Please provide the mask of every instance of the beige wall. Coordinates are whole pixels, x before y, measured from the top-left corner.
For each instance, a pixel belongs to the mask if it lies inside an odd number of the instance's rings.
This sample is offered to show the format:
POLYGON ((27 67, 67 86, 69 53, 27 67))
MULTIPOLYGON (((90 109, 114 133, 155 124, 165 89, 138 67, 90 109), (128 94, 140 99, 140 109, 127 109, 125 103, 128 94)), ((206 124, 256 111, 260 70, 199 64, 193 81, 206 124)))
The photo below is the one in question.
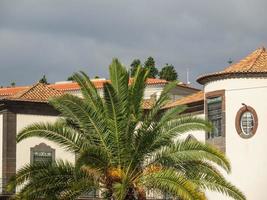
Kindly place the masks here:
MULTIPOLYGON (((226 156, 230 159, 232 166, 232 173, 229 177, 230 180, 244 192, 248 200, 262 200, 266 199, 266 193, 265 189, 267 185, 267 169, 266 171, 267 162, 266 152, 267 142, 267 79, 248 78, 244 79, 232 79, 216 81, 210 83, 205 86, 205 92, 209 92, 218 90, 225 89, 226 107, 226 156), (251 139, 244 139, 239 136, 235 128, 235 118, 238 110, 242 107, 241 103, 243 103, 254 108, 257 113, 259 122, 256 134, 251 139)), ((224 199, 211 195, 210 200, 224 199)))
MULTIPOLYGON (((58 159, 68 160, 74 163, 75 159, 74 155, 70 153, 65 151, 60 147, 56 144, 47 140, 41 138, 33 137, 34 138, 29 138, 22 141, 17 144, 16 155, 17 163, 16 167, 17 171, 19 169, 26 164, 30 162, 30 148, 35 146, 41 143, 44 143, 48 145, 52 148, 55 149, 55 158, 58 159)), ((33 123, 40 122, 54 122, 57 118, 58 117, 47 116, 35 115, 21 114, 17 114, 17 133, 23 129, 25 127, 33 123)))

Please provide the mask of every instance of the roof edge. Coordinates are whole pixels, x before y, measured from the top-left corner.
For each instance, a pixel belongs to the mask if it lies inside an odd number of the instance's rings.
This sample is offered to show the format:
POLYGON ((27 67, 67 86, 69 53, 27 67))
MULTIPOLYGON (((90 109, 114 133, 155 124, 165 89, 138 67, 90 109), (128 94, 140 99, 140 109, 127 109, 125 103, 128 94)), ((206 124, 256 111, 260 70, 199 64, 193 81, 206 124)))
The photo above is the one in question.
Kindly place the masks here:
POLYGON ((234 72, 236 73, 230 72, 226 72, 222 73, 213 73, 198 77, 196 81, 200 84, 203 85, 204 85, 210 82, 220 80, 234 78, 263 78, 267 77, 267 72, 234 72))

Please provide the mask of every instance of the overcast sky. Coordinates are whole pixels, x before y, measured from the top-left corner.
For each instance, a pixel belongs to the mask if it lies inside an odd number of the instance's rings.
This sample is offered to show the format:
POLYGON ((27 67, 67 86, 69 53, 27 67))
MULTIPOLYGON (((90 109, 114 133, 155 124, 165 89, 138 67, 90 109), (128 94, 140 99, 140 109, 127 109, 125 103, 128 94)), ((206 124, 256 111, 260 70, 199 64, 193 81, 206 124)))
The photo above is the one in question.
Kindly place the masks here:
POLYGON ((45 74, 50 82, 64 80, 75 71, 84 70, 92 77, 96 75, 103 77, 108 77, 108 67, 113 57, 117 57, 128 67, 134 58, 139 58, 143 61, 149 56, 154 57, 157 65, 160 69, 165 63, 173 64, 178 72, 181 80, 185 81, 186 69, 190 69, 190 79, 193 83, 198 75, 220 70, 227 66, 227 61, 231 58, 236 61, 257 48, 267 44, 267 27, 266 23, 267 15, 267 0, 261 0, 144 0, 0 0, 0 85, 7 85, 14 81, 19 85, 31 84, 37 81, 45 74))

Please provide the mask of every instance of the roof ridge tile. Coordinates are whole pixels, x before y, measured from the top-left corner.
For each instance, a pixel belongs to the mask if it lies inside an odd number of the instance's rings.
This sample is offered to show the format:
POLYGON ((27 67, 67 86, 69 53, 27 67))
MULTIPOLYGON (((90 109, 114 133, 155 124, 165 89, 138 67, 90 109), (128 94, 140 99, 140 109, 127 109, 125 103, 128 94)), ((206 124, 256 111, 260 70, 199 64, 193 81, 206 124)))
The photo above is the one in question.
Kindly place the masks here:
POLYGON ((251 68, 252 69, 255 64, 262 54, 264 51, 265 53, 265 48, 263 47, 259 49, 262 51, 259 51, 259 53, 257 57, 255 58, 254 62, 253 62, 248 70, 249 72, 251 68))

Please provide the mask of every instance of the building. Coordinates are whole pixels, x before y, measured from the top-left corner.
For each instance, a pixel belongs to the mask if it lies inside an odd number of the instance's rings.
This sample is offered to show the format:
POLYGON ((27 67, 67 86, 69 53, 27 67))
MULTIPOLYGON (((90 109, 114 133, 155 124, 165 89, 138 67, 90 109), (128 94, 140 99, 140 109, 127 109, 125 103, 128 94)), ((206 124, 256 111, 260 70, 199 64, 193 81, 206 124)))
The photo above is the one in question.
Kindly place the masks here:
MULTIPOLYGON (((26 126, 38 122, 54 122, 58 117, 59 113, 47 103, 49 98, 56 97, 68 93, 79 96, 81 95, 80 89, 77 83, 71 82, 58 82, 58 83, 47 85, 39 83, 32 86, 14 87, 0 89, 0 173, 0 179, 1 183, 0 192, 0 197, 8 196, 5 191, 5 186, 10 177, 14 175, 18 169, 28 163, 40 160, 48 160, 61 159, 73 162, 75 161, 75 156, 65 151, 54 143, 40 138, 29 138, 17 144, 16 141, 16 134, 26 126)), ((158 79, 148 79, 145 94, 144 109, 149 109, 151 105, 150 99, 158 97, 167 83, 167 81, 158 79)), ((177 84, 177 86, 169 93, 173 100, 178 99, 184 96, 194 93, 200 90, 181 84, 177 84)), ((92 80, 100 95, 103 91, 103 85, 107 80, 102 79, 92 80)))
MULTIPOLYGON (((203 132, 191 132, 184 137, 193 137, 201 141, 213 144, 223 151, 230 160, 232 165, 232 172, 226 178, 243 191, 248 200, 266 200, 267 173, 266 171, 267 159, 265 154, 267 142, 267 51, 263 48, 259 48, 240 61, 229 66, 222 71, 201 76, 197 80, 203 87, 203 92, 179 83, 170 94, 173 98, 172 102, 168 104, 167 108, 180 105, 188 105, 187 113, 208 119, 212 122, 215 128, 212 132, 207 133, 203 132)), ((40 159, 51 159, 58 158, 67 159, 74 162, 74 156, 62 150, 61 148, 50 142, 39 138, 31 138, 16 144, 15 138, 17 133, 24 127, 35 122, 42 121, 53 121, 57 118, 58 114, 54 109, 47 104, 47 99, 67 92, 76 95, 81 95, 78 86, 74 83, 59 83, 50 85, 38 84, 31 86, 0 89, 0 96, 2 96, 0 106, 0 156, 0 172, 2 186, 4 186, 7 180, 21 167, 25 164, 40 159)), ((156 79, 148 79, 147 87, 145 93, 144 109, 148 109, 151 105, 149 99, 156 98, 161 92, 167 81, 156 79)), ((223 200, 230 199, 221 194, 208 192, 207 196, 211 200, 223 200)), ((106 80, 93 81, 101 94, 102 85, 106 80)), ((5 192, 3 187, 2 195, 5 192)))
MULTIPOLYGON (((267 173, 266 169, 267 159, 265 155, 267 143, 267 53, 265 48, 260 48, 255 51, 240 61, 231 65, 222 71, 201 76, 197 80, 204 87, 202 91, 178 100, 172 103, 172 106, 185 104, 189 106, 188 113, 205 117, 211 121, 215 127, 215 130, 209 133, 189 133, 200 140, 213 144, 226 153, 232 164, 232 173, 226 178, 243 191, 248 200, 262 200, 266 199, 267 173)), ((210 200, 224 200, 229 198, 213 193, 209 193, 208 196, 210 200)))

